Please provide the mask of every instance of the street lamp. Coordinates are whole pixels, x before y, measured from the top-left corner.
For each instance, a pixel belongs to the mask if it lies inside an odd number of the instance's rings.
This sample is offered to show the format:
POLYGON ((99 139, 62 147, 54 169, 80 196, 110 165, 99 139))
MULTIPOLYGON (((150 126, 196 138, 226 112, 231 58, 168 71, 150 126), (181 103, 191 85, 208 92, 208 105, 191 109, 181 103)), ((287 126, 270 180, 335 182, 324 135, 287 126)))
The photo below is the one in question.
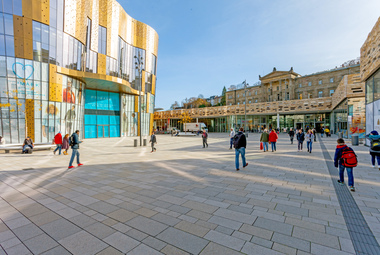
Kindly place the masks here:
POLYGON ((143 61, 143 57, 140 56, 140 52, 139 51, 138 56, 139 57, 135 56, 134 57, 136 61, 135 63, 137 71, 138 70, 140 78, 139 95, 139 117, 140 123, 139 127, 140 139, 140 146, 142 146, 142 116, 141 112, 142 112, 141 106, 142 102, 141 98, 142 90, 142 72, 144 71, 143 67, 144 65, 143 61))
MULTIPOLYGON (((244 130, 247 134, 246 127, 246 122, 247 122, 246 118, 246 114, 247 100, 247 87, 249 84, 245 81, 247 80, 243 81, 244 88, 245 102, 245 109, 244 114, 245 112, 244 125, 244 130)), ((248 137, 248 134, 247 135, 248 137)))

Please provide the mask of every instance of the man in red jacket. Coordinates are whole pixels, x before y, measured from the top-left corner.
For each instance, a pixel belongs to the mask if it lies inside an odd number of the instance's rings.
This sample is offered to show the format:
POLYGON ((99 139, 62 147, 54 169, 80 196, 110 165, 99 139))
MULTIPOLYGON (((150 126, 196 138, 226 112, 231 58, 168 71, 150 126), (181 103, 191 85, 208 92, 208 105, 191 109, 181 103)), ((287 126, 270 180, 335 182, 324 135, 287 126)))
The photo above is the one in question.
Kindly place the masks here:
POLYGON ((54 142, 57 146, 55 150, 54 151, 54 155, 58 149, 59 151, 59 155, 61 155, 62 143, 62 136, 60 131, 55 135, 54 140, 54 142))
POLYGON ((278 137, 278 136, 274 129, 272 129, 271 133, 269 135, 269 141, 271 144, 272 152, 276 151, 276 144, 278 137))

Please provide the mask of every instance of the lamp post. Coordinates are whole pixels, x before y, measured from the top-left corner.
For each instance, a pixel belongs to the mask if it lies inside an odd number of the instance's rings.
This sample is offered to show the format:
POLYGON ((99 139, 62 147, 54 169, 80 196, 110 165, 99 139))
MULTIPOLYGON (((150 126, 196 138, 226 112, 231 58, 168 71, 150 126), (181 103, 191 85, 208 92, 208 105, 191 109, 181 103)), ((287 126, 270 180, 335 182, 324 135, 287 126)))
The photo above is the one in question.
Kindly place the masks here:
POLYGON ((139 127, 140 139, 140 146, 142 146, 142 113, 141 115, 142 109, 141 105, 142 103, 141 97, 142 91, 142 71, 144 71, 143 66, 144 65, 143 61, 143 57, 140 56, 140 52, 139 51, 138 56, 134 56, 134 57, 136 61, 135 63, 137 71, 138 70, 140 78, 139 95, 139 117, 140 123, 139 127))
MULTIPOLYGON (((244 125, 244 131, 247 132, 246 129, 246 120, 247 122, 246 117, 246 113, 247 97, 247 87, 248 85, 246 81, 247 80, 243 81, 244 88, 245 102, 245 109, 244 114, 245 112, 244 125)), ((248 134, 247 135, 248 137, 248 134)))

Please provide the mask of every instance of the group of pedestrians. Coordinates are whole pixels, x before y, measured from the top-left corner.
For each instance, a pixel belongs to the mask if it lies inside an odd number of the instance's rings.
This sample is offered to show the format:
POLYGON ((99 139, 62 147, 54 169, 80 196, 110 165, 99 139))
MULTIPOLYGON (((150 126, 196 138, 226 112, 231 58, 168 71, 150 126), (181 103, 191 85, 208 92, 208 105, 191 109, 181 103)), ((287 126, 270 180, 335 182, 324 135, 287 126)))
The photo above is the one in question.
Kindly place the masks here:
POLYGON ((72 155, 70 159, 68 169, 70 169, 74 168, 73 163, 76 157, 78 167, 83 165, 80 161, 79 144, 83 142, 79 140, 79 135, 80 131, 76 130, 70 137, 67 133, 63 138, 60 130, 55 136, 54 139, 54 143, 56 144, 56 148, 53 152, 55 155, 58 150, 60 156, 63 149, 63 153, 64 155, 68 155, 68 150, 70 146, 72 150, 72 155))
POLYGON ((66 134, 63 138, 60 130, 55 136, 54 139, 54 143, 55 143, 57 147, 56 148, 53 152, 55 155, 57 150, 59 151, 59 155, 61 155, 62 148, 64 150, 63 153, 64 155, 68 155, 69 143, 69 134, 66 134))
POLYGON ((260 142, 262 143, 264 152, 267 152, 268 150, 269 144, 271 144, 271 146, 272 152, 276 151, 277 148, 276 143, 277 145, 278 135, 274 129, 273 128, 269 134, 267 129, 264 129, 264 130, 260 137, 260 142))

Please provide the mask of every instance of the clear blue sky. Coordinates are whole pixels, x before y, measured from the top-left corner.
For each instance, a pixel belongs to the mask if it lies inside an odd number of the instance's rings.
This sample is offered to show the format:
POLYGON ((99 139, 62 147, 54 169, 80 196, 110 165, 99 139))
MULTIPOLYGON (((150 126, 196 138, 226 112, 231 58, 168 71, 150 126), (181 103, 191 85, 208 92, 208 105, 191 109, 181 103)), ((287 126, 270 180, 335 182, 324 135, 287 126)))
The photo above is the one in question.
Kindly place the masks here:
POLYGON ((360 56, 360 48, 380 15, 380 0, 372 0, 265 0, 118 0, 130 16, 153 27, 159 35, 158 67, 157 74, 156 107, 168 109, 173 102, 201 94, 207 97, 221 94, 223 86, 241 83, 245 78, 250 85, 258 81, 258 75, 266 75, 275 67, 279 70, 288 70, 293 67, 294 71, 302 75, 333 68, 347 61, 360 56))

